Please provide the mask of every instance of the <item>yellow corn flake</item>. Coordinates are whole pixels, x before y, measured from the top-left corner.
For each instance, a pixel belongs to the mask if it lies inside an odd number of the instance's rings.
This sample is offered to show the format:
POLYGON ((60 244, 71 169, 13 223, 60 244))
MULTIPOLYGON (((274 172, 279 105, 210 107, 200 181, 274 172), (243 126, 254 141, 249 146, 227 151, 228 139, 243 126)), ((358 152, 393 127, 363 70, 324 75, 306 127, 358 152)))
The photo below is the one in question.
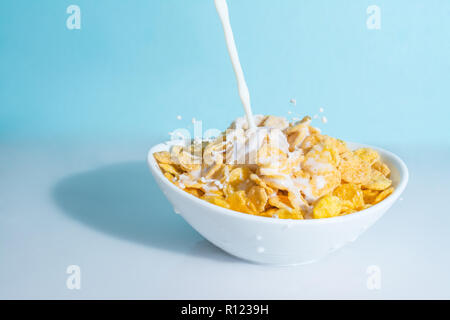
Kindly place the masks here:
POLYGON ((203 192, 202 191, 202 190, 194 188, 185 188, 184 190, 189 193, 197 197, 203 197, 201 196, 205 193, 203 192))
POLYGON ((347 148, 345 143, 337 139, 327 136, 323 136, 325 137, 322 143, 323 147, 323 151, 327 156, 331 164, 336 167, 339 165, 340 161, 340 155, 348 151, 348 148, 347 148), (327 153, 328 151, 329 155, 327 153))
POLYGON ((366 183, 361 185, 365 188, 373 190, 384 190, 389 187, 392 183, 392 181, 384 176, 382 173, 377 170, 373 169, 372 169, 371 173, 371 177, 370 180, 366 183))
POLYGON ((153 154, 153 155, 157 162, 162 163, 169 164, 173 163, 172 159, 171 158, 170 153, 166 151, 160 151, 162 152, 157 152, 153 154))
POLYGON ((281 194, 279 194, 275 196, 269 197, 268 201, 271 206, 281 209, 286 209, 290 210, 293 208, 289 206, 291 205, 289 198, 288 197, 288 196, 281 194))
POLYGON ((390 170, 388 166, 384 163, 380 161, 376 161, 372 166, 372 168, 382 173, 385 177, 389 177, 390 173, 390 170))
POLYGON ((342 200, 341 198, 342 202, 342 203, 340 215, 346 214, 356 211, 355 208, 355 206, 353 202, 349 200, 342 200))
POLYGON ((256 162, 259 166, 268 167, 272 167, 276 168, 280 166, 280 162, 284 162, 287 160, 287 156, 282 150, 278 148, 278 145, 265 142, 260 148, 257 152, 256 158, 256 162), (270 158, 270 161, 266 160, 270 158))
POLYGON ((341 183, 341 177, 340 173, 337 169, 333 169, 332 171, 324 173, 320 175, 313 175, 311 179, 312 192, 314 197, 318 198, 331 192, 341 183))
POLYGON ((290 125, 285 131, 285 133, 288 137, 289 135, 289 134, 300 131, 306 126, 304 125, 308 126, 311 121, 311 117, 309 116, 305 116, 303 119, 297 122, 293 125, 290 125))
POLYGON ((228 166, 222 163, 218 163, 210 167, 207 167, 203 168, 203 174, 205 179, 211 179, 216 180, 223 184, 225 182, 227 173, 229 171, 228 166))
POLYGON ((239 167, 234 169, 230 172, 230 174, 228 180, 229 181, 225 181, 226 185, 230 185, 232 187, 228 190, 232 192, 239 191, 245 191, 247 192, 255 183, 249 178, 252 172, 251 171, 248 167, 239 167))
POLYGON ((182 146, 176 145, 177 146, 172 146, 170 152, 170 157, 173 162, 171 163, 175 163, 178 164, 178 157, 179 153, 183 150, 183 148, 182 146))
POLYGON ((285 182, 286 178, 284 177, 279 177, 263 176, 262 178, 265 184, 269 186, 270 188, 278 190, 286 190, 289 188, 288 187, 285 182))
POLYGON ((339 155, 340 155, 349 151, 349 150, 345 142, 339 139, 333 138, 334 137, 325 136, 325 145, 332 149, 336 150, 339 155))
POLYGON ((222 163, 218 162, 216 162, 216 163, 212 165, 208 168, 206 170, 205 178, 208 179, 212 178, 222 167, 223 166, 222 163))
POLYGON ((275 178, 283 178, 290 174, 291 173, 289 165, 289 162, 287 158, 284 158, 270 163, 264 164, 258 164, 258 168, 257 173, 258 175, 263 176, 275 178))
POLYGON ((227 198, 227 202, 229 203, 231 209, 237 211, 245 213, 253 214, 255 213, 248 205, 248 199, 245 193, 245 191, 238 191, 234 193, 233 193, 227 198))
POLYGON ((248 197, 251 204, 252 204, 255 211, 260 212, 264 211, 265 208, 268 201, 268 197, 264 188, 259 186, 255 186, 251 187, 248 193, 248 197))
POLYGON ((230 197, 235 191, 232 185, 228 184, 225 184, 223 189, 222 189, 224 194, 226 198, 230 197))
POLYGON ((322 152, 323 156, 321 157, 326 157, 327 161, 334 167, 338 167, 338 166, 340 162, 340 155, 338 149, 329 146, 325 146, 323 151, 322 152))
POLYGON ((266 183, 257 175, 253 173, 251 174, 250 175, 250 179, 257 185, 265 189, 267 194, 270 195, 274 193, 275 192, 272 188, 268 187, 266 183))
POLYGON ((187 172, 200 170, 201 168, 201 159, 199 159, 193 155, 183 150, 183 151, 179 152, 177 156, 177 162, 182 169, 187 172))
POLYGON ((341 216, 348 215, 354 213, 358 211, 355 210, 352 210, 348 211, 342 212, 338 215, 341 216))
POLYGON ((280 219, 294 219, 298 220, 303 219, 303 216, 300 210, 298 209, 294 210, 282 209, 278 209, 274 214, 274 216, 278 217, 280 219))
POLYGON ((379 193, 375 200, 375 203, 379 203, 380 202, 386 198, 393 193, 394 189, 395 188, 391 187, 379 193))
POLYGON ((363 196, 365 204, 374 204, 376 198, 380 192, 381 191, 375 190, 364 189, 363 191, 362 189, 363 195, 363 196))
POLYGON ((290 134, 287 138, 287 140, 289 144, 289 149, 291 152, 295 150, 296 147, 304 141, 308 134, 307 128, 306 127, 302 130, 304 131, 296 131, 290 134))
POLYGON ((205 191, 207 190, 203 190, 203 189, 205 185, 203 183, 195 182, 197 181, 187 180, 183 180, 181 183, 187 188, 197 189, 205 191))
POLYGON ((173 182, 174 176, 171 174, 167 172, 164 172, 164 176, 169 180, 172 182, 173 182))
POLYGON ((261 124, 261 126, 283 130, 288 127, 289 124, 285 118, 270 115, 266 117, 261 124))
POLYGON ((359 157, 364 161, 370 163, 370 165, 373 165, 379 159, 379 155, 376 151, 369 148, 361 148, 354 151, 354 154, 359 157))
POLYGON ((180 172, 174 165, 170 164, 163 163, 159 163, 160 168, 165 172, 169 173, 175 176, 177 176, 181 173, 180 172))
POLYGON ((292 208, 300 210, 302 206, 308 206, 308 204, 306 200, 303 197, 300 192, 296 192, 296 193, 289 191, 288 194, 288 198, 290 205, 292 208))
POLYGON ((357 212, 358 212, 358 210, 347 208, 344 210, 345 209, 341 209, 341 213, 340 211, 339 216, 342 216, 350 214, 357 212))
POLYGON ((341 174, 342 180, 349 183, 360 184, 364 184, 369 182, 371 178, 371 168, 370 163, 364 161, 359 157, 350 152, 342 154, 340 163, 338 168, 341 174))
POLYGON ((338 197, 331 195, 326 195, 318 200, 315 204, 313 210, 313 218, 317 219, 322 218, 329 218, 333 217, 338 216, 341 211, 342 206, 342 202, 338 197))
POLYGON ((295 150, 298 146, 302 144, 307 137, 308 137, 310 133, 309 128, 309 124, 311 120, 311 118, 309 117, 305 117, 304 119, 292 127, 289 127, 286 131, 287 136, 287 140, 289 144, 289 149, 291 152, 295 150))
POLYGON ((230 203, 226 201, 223 197, 219 196, 215 196, 207 195, 209 196, 204 196, 201 198, 213 204, 220 206, 224 208, 230 209, 230 203))
POLYGON ((215 190, 210 189, 212 188, 207 187, 203 187, 200 189, 204 192, 205 196, 214 196, 225 197, 225 193, 223 192, 224 191, 219 189, 215 190))
POLYGON ((337 150, 325 145, 320 144, 310 150, 305 156, 302 166, 305 170, 312 174, 320 174, 332 171, 335 169, 340 161, 340 157, 337 150))
POLYGON ((276 217, 276 212, 280 209, 276 208, 270 208, 266 210, 262 212, 261 211, 258 215, 260 216, 267 217, 273 218, 271 217, 276 217))
POLYGON ((305 153, 309 152, 312 148, 314 146, 319 144, 324 140, 324 136, 319 134, 320 133, 311 133, 310 135, 305 138, 301 144, 301 148, 305 153))
POLYGON ((203 151, 203 163, 208 166, 210 166, 218 162, 223 163, 224 152, 225 144, 224 138, 223 136, 219 136, 216 140, 207 144, 203 151))
POLYGON ((246 180, 250 175, 250 171, 248 168, 244 167, 237 167, 230 172, 229 178, 228 180, 230 184, 240 183, 246 180))
POLYGON ((351 209, 357 209, 357 210, 361 209, 364 205, 364 199, 363 192, 359 186, 355 184, 351 184, 345 183, 347 184, 342 184, 336 188, 333 192, 333 195, 338 197, 342 200, 344 201, 348 201, 352 204, 350 208, 351 209))

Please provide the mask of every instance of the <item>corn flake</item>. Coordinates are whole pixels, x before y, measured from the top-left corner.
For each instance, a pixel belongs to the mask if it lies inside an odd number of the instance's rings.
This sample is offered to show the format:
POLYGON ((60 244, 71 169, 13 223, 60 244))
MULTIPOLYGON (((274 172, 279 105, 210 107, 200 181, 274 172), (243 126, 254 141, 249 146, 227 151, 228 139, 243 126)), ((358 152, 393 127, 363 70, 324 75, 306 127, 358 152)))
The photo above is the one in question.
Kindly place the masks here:
POLYGON ((268 197, 264 188, 259 186, 254 186, 252 187, 251 187, 248 193, 248 196, 249 200, 255 211, 260 212, 264 211, 265 208, 268 201, 268 197))
POLYGON ((367 148, 361 148, 354 151, 354 154, 360 158, 365 162, 367 162, 371 165, 378 161, 379 157, 378 153, 375 151, 371 149, 367 148))
POLYGON ((160 168, 165 172, 172 174, 173 176, 177 176, 181 173, 180 172, 174 165, 165 163, 159 163, 160 168))
POLYGON ((326 195, 318 200, 315 204, 313 210, 313 216, 315 219, 324 218, 329 218, 337 216, 340 214, 342 206, 342 202, 338 197, 331 195, 326 195))
POLYGON ((363 160, 359 157, 355 155, 351 152, 347 152, 342 155, 339 167, 338 167, 341 174, 342 180, 349 183, 360 184, 364 184, 369 182, 371 178, 371 167, 370 163, 363 160))
POLYGON ((231 209, 237 211, 245 213, 253 214, 255 213, 250 207, 249 209, 248 203, 249 201, 246 195, 245 191, 238 191, 234 193, 233 193, 227 198, 227 202, 229 203, 231 209))
POLYGON ((390 173, 390 169, 389 168, 386 164, 381 162, 382 161, 376 161, 372 166, 372 168, 382 173, 385 177, 389 177, 390 173))
POLYGON ((374 190, 383 190, 387 188, 391 185, 392 181, 384 176, 382 173, 377 170, 373 169, 372 168, 370 180, 366 183, 362 185, 364 188, 374 190))
POLYGON ((391 187, 387 189, 378 194, 378 195, 375 200, 375 203, 379 203, 380 202, 386 198, 393 193, 394 189, 395 188, 391 187))
POLYGON ((333 191, 333 195, 338 197, 343 201, 345 201, 345 207, 349 207, 349 209, 355 209, 360 210, 364 205, 364 197, 363 192, 359 186, 355 184, 346 183, 339 186, 333 191))
POLYGON ((363 191, 362 189, 363 195, 363 196, 365 204, 374 204, 376 198, 380 192, 381 191, 376 190, 364 189, 363 191))
POLYGON ((300 210, 292 210, 282 209, 278 209, 274 214, 277 218, 282 219, 293 219, 297 220, 304 219, 302 214, 300 210))
POLYGON ((291 205, 290 201, 287 195, 279 194, 279 195, 270 197, 268 200, 269 204, 274 207, 281 209, 285 209, 289 210, 294 209, 289 205, 291 205))
POLYGON ((213 204, 220 206, 224 208, 230 209, 230 205, 223 197, 219 196, 214 196, 208 195, 210 196, 204 196, 201 198, 213 204))
POLYGON ((158 163, 170 164, 173 163, 171 157, 170 153, 166 151, 160 151, 162 152, 157 152, 153 154, 154 157, 158 163))

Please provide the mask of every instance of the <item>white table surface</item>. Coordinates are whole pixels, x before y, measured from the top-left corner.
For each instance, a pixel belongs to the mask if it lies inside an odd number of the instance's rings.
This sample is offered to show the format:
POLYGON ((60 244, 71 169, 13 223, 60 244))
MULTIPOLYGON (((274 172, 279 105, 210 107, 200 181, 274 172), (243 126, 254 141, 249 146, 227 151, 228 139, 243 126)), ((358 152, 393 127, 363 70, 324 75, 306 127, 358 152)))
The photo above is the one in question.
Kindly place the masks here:
POLYGON ((133 142, 102 143, 94 141, 82 143, 56 142, 0 142, 0 299, 22 298, 93 299, 268 299, 367 298, 371 299, 424 298, 450 298, 450 164, 449 148, 408 146, 382 146, 400 155, 406 162, 410 171, 410 182, 401 200, 396 203, 386 215, 356 241, 317 263, 295 267, 271 267, 247 263, 229 255, 207 242, 176 214, 157 187, 145 164, 146 151, 152 142, 133 142), (81 269, 81 290, 69 290, 66 286, 66 267, 77 264, 81 269), (369 290, 366 284, 368 278, 367 267, 377 265, 381 272, 381 289, 369 290))

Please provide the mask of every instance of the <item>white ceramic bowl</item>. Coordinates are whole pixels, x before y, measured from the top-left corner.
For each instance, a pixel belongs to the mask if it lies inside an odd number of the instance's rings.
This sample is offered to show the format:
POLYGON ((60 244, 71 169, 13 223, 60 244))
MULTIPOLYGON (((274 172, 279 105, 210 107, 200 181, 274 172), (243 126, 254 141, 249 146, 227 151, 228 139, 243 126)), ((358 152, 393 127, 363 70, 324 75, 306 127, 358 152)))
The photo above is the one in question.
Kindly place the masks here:
POLYGON ((161 172, 153 156, 153 152, 168 151, 172 142, 155 145, 148 153, 148 164, 155 179, 165 195, 172 204, 175 212, 179 213, 188 223, 204 237, 218 247, 231 254, 240 258, 254 262, 279 265, 294 265, 317 261, 332 252, 355 240, 385 213, 399 197, 406 187, 408 180, 408 170, 404 162, 398 157, 392 153, 379 148, 355 143, 348 143, 349 148, 354 149, 362 147, 369 147, 378 151, 382 159, 391 168, 391 177, 395 191, 383 201, 367 209, 349 215, 322 219, 300 220, 289 220, 260 217, 234 211, 211 204, 192 195, 180 189, 167 180, 161 172))

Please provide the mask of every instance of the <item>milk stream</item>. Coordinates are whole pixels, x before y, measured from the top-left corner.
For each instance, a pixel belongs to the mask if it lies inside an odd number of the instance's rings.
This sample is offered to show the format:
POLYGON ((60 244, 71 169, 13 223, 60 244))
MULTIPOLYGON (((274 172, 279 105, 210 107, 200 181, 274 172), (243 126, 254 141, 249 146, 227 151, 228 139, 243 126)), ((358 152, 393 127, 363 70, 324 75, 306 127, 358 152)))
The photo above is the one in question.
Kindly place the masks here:
POLYGON ((223 26, 227 48, 229 53, 233 68, 236 76, 238 88, 239 95, 245 111, 248 124, 249 128, 255 128, 256 126, 254 121, 252 112, 251 108, 249 91, 245 80, 242 68, 240 62, 236 47, 232 30, 229 18, 228 8, 226 0, 215 0, 215 6, 223 26))

